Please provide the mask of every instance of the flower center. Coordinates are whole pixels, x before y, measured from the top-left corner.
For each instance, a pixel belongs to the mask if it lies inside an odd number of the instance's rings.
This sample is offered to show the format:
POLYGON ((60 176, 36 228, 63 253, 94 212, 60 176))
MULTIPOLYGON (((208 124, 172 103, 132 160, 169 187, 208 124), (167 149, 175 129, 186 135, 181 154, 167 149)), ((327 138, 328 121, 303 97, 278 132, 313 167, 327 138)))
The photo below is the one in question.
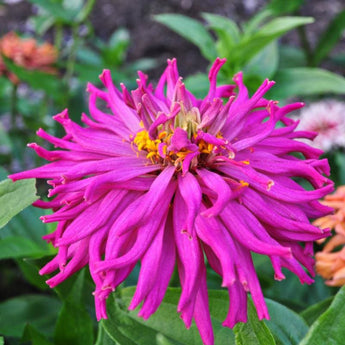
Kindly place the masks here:
POLYGON ((182 102, 180 102, 180 111, 175 118, 174 128, 178 127, 186 131, 188 135, 188 138, 191 139, 197 132, 197 127, 200 123, 201 119, 200 113, 198 108, 194 107, 193 107, 188 111, 185 109, 182 102))
POLYGON ((186 121, 184 129, 179 127, 169 131, 160 130, 155 138, 150 137, 149 132, 144 129, 138 132, 131 139, 133 148, 137 153, 142 152, 146 153, 146 157, 154 164, 161 164, 162 166, 175 165, 178 170, 186 171, 190 169, 194 169, 201 166, 207 166, 212 162, 214 158, 221 156, 226 159, 232 159, 234 156, 233 152, 220 133, 215 137, 201 131, 200 130, 189 139, 188 136, 188 130, 193 129, 194 123, 186 121))
MULTIPOLYGON (((164 159, 166 162, 172 163, 176 165, 182 162, 187 155, 192 153, 196 153, 196 155, 205 154, 210 154, 214 151, 215 145, 208 143, 201 139, 197 141, 197 144, 191 144, 195 150, 192 150, 185 147, 180 149, 176 151, 168 149, 170 146, 173 133, 168 134, 166 131, 160 131, 156 139, 150 139, 148 131, 143 129, 137 133, 132 141, 136 146, 137 151, 147 151, 146 157, 150 159, 154 163, 163 163, 164 159)), ((195 133, 194 140, 197 136, 195 133)), ((188 122, 187 126, 191 125, 188 122)), ((189 127, 185 129, 192 128, 189 127)))
POLYGON ((145 126, 142 121, 141 125, 143 128, 134 135, 130 137, 133 149, 139 157, 140 152, 146 153, 146 157, 154 164, 161 164, 162 166, 175 165, 177 169, 184 172, 195 169, 202 166, 209 166, 215 158, 221 159, 221 155, 225 160, 234 158, 234 151, 228 141, 224 139, 220 132, 215 135, 209 133, 201 129, 201 117, 198 107, 185 107, 183 102, 179 102, 177 107, 173 106, 173 110, 169 116, 159 113, 151 125, 145 126))

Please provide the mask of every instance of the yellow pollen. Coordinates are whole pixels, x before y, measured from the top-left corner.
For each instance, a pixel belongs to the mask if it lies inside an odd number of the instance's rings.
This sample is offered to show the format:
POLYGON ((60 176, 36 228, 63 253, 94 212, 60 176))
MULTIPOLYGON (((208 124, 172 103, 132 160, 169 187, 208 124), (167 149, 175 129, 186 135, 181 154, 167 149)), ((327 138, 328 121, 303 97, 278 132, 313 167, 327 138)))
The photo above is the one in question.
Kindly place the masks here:
POLYGON ((184 158, 192 151, 188 151, 188 150, 186 151, 180 151, 175 154, 179 157, 177 158, 184 158))
POLYGON ((248 187, 249 185, 249 183, 242 180, 239 181, 242 187, 248 187))
POLYGON ((163 148, 163 154, 166 155, 167 155, 167 145, 164 145, 163 148))
MULTIPOLYGON (((176 167, 183 163, 184 159, 193 151, 188 150, 184 148, 177 152, 168 150, 174 132, 169 130, 161 130, 157 135, 156 139, 151 139, 147 130, 143 129, 130 137, 133 149, 139 158, 139 151, 146 151, 146 157, 152 161, 152 163, 159 163, 166 164, 163 162, 168 162, 173 163, 176 167), (158 150, 159 146, 161 148, 158 150)), ((208 143, 201 139, 196 142, 198 148, 199 154, 212 154, 218 146, 208 143)), ((218 139, 223 137, 219 134, 217 134, 218 139)), ((193 138, 196 139, 196 136, 193 138)))
POLYGON ((212 144, 207 143, 203 140, 199 140, 201 141, 198 143, 199 150, 201 153, 205 153, 210 154, 213 150, 214 149, 214 145, 212 144))
POLYGON ((159 155, 155 152, 152 152, 148 153, 146 157, 149 158, 151 158, 157 155, 159 155))
POLYGON ((163 131, 159 133, 158 138, 160 140, 167 136, 168 135, 166 131, 163 131))
POLYGON ((249 165, 250 164, 249 160, 245 160, 243 161, 240 162, 246 165, 249 165))
POLYGON ((266 187, 267 191, 270 191, 271 187, 274 185, 274 181, 272 180, 270 180, 267 184, 267 189, 266 187))

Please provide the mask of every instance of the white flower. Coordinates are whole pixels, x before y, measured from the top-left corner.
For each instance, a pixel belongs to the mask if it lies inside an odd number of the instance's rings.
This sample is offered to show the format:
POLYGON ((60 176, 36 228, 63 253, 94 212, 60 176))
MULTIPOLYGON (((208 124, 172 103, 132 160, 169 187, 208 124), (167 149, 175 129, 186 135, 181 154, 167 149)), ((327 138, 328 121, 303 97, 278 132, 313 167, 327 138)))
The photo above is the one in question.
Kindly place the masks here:
POLYGON ((322 101, 314 103, 302 110, 299 118, 300 122, 297 128, 298 130, 318 132, 318 134, 310 145, 328 152, 335 147, 345 147, 345 103, 334 100, 329 100, 327 101, 322 101))

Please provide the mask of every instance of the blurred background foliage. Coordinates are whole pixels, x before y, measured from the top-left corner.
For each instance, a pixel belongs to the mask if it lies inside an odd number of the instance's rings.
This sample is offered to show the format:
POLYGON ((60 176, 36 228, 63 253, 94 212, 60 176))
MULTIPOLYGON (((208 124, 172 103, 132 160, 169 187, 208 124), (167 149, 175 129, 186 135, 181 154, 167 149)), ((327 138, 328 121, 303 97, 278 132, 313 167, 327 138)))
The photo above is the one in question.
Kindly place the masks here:
MULTIPOLYGON (((29 29, 17 33, 24 38, 33 37, 39 42, 50 41, 57 51, 56 74, 50 74, 37 70, 29 70, 2 55, 6 69, 16 75, 21 82, 14 84, 4 75, 0 77, 0 157, 1 167, 0 202, 11 207, 1 210, 0 253, 0 334, 4 335, 6 344, 32 344, 37 345, 60 344, 137 344, 137 334, 146 334, 139 344, 200 344, 194 325, 188 333, 178 318, 170 319, 175 312, 178 292, 174 278, 165 301, 157 313, 145 323, 132 312, 125 311, 138 275, 138 266, 134 269, 125 286, 115 294, 110 302, 110 320, 96 324, 92 296, 93 285, 87 271, 83 270, 53 290, 49 290, 37 270, 55 254, 55 249, 41 240, 41 236, 52 231, 54 224, 44 224, 38 219, 42 212, 28 205, 36 199, 34 181, 9 185, 6 179, 7 173, 29 168, 40 164, 39 158, 24 148, 28 142, 39 140, 34 133, 40 127, 57 136, 61 130, 50 117, 68 107, 73 120, 78 121, 82 112, 88 112, 87 105, 86 82, 99 83, 98 76, 105 67, 112 71, 117 85, 122 82, 131 89, 135 88, 136 70, 149 71, 155 76, 159 74, 166 58, 177 56, 187 87, 201 98, 208 92, 208 67, 217 56, 228 59, 219 76, 219 83, 230 83, 234 74, 242 70, 248 87, 251 93, 267 78, 275 80, 278 86, 270 91, 269 97, 284 103, 293 100, 303 100, 308 103, 328 98, 344 100, 345 88, 345 54, 339 47, 344 48, 345 8, 340 8, 326 18, 327 22, 313 41, 309 41, 309 26, 316 21, 311 15, 301 15, 311 2, 300 0, 276 0, 259 2, 260 8, 236 18, 218 11, 221 7, 199 6, 200 11, 195 14, 192 1, 181 1, 181 11, 186 14, 167 13, 165 5, 153 7, 154 16, 146 17, 161 40, 153 49, 149 44, 151 31, 146 27, 146 43, 136 31, 135 43, 124 19, 128 10, 109 13, 118 25, 109 33, 106 28, 96 30, 93 18, 98 17, 96 0, 28 0, 34 10, 25 18, 29 29), (169 316, 168 325, 161 322, 169 316), (184 52, 188 58, 184 63, 184 52), (191 44, 184 45, 184 39, 191 44)), ((255 312, 249 305, 249 323, 244 332, 256 339, 258 344, 266 344, 263 339, 272 339, 272 344, 298 344, 308 332, 303 344, 322 344, 327 322, 318 316, 325 312, 331 315, 344 310, 344 301, 339 297, 333 298, 338 289, 326 287, 320 276, 312 286, 302 286, 294 275, 285 272, 287 279, 282 282, 274 281, 269 259, 255 254, 254 260, 265 297, 275 300, 267 302, 273 319, 267 322, 258 322, 255 312), (281 314, 285 319, 281 326, 281 314)), ((223 291, 210 291, 211 314, 215 325, 216 343, 241 344, 235 335, 244 330, 237 327, 233 331, 220 327, 229 302, 223 291)), ((333 179, 336 185, 345 184, 345 159, 344 148, 336 148, 325 155, 330 159, 333 179)), ((208 283, 210 289, 219 289, 222 280, 210 269, 208 283)), ((0 1, 0 11, 10 5, 8 1, 0 1)), ((136 6, 149 6, 151 1, 144 1, 136 6)), ((133 25, 140 31, 141 21, 133 25)), ((337 296, 345 293, 341 289, 337 296)), ((132 19, 137 17, 128 12, 132 19)), ((38 182, 39 194, 42 187, 38 182)))

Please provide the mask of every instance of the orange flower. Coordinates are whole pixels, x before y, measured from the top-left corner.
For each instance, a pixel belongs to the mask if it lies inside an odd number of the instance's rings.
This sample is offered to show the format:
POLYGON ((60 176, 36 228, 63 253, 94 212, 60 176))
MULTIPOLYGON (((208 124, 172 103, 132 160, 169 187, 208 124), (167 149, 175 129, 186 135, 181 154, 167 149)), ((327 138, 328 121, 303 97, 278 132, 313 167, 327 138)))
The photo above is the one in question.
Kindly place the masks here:
POLYGON ((0 75, 6 75, 15 84, 19 84, 19 78, 7 70, 6 66, 1 58, 1 55, 5 56, 10 59, 16 64, 30 70, 34 70, 36 69, 47 73, 56 74, 56 69, 51 66, 57 59, 57 51, 51 44, 47 43, 40 45, 38 45, 36 40, 31 38, 27 39, 22 39, 15 32, 10 32, 0 39, 0 75))
POLYGON ((326 284, 330 286, 340 286, 345 285, 345 209, 345 186, 340 186, 334 194, 326 196, 323 202, 326 205, 334 208, 335 213, 318 219, 313 224, 323 229, 326 228, 330 228, 335 230, 336 234, 327 242, 322 251, 316 254, 316 271, 323 277, 327 279, 326 284), (338 248, 342 245, 341 249, 338 248))

